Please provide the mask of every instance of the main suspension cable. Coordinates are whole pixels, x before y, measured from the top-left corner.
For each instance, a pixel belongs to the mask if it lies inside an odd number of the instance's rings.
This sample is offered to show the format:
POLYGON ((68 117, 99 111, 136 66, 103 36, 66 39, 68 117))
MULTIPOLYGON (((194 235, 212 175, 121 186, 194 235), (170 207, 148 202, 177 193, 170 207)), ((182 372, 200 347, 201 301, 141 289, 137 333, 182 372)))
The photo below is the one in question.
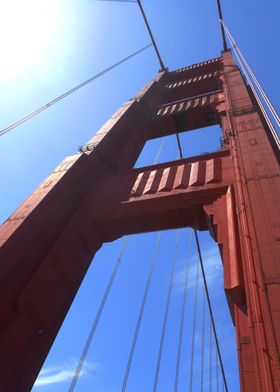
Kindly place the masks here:
POLYGON ((192 392, 193 382, 193 371, 194 359, 195 339, 196 326, 197 316, 197 309, 198 289, 199 269, 199 260, 197 260, 196 268, 195 287, 194 307, 193 319, 192 338, 191 353, 190 370, 189 389, 190 392, 192 392))
POLYGON ((188 286, 189 270, 189 262, 188 257, 190 254, 190 249, 192 236, 192 232, 190 231, 189 235, 189 239, 187 247, 187 254, 185 264, 185 276, 184 278, 183 297, 181 309, 181 314, 180 325, 179 336, 177 354, 176 369, 174 387, 174 392, 177 392, 178 390, 179 375, 180 371, 181 357, 182 345, 184 328, 185 324, 185 314, 186 308, 187 290, 188 286))
POLYGON ((32 112, 6 127, 0 131, 0 136, 2 136, 35 116, 42 112, 71 94, 72 94, 86 85, 97 79, 130 59, 134 57, 153 45, 154 44, 150 44, 137 51, 117 62, 111 66, 107 68, 93 76, 71 89, 60 95, 46 104, 38 108, 32 112))
POLYGON ((161 69, 159 70, 163 71, 167 69, 166 68, 163 62, 160 54, 155 40, 150 27, 147 19, 142 5, 141 0, 137 0, 137 2, 144 20, 146 26, 152 42, 157 56, 160 64, 161 69))
POLYGON ((136 3, 138 4, 139 8, 143 18, 150 37, 159 62, 160 64, 160 71, 162 71, 166 70, 166 68, 163 62, 160 54, 154 37, 152 32, 148 21, 142 5, 141 0, 95 0, 98 1, 108 1, 136 3))
POLYGON ((121 392, 125 392, 127 387, 128 380, 132 363, 137 342, 140 328, 146 303, 149 290, 153 274, 157 259, 159 247, 161 236, 161 232, 159 232, 157 236, 153 254, 146 283, 138 316, 137 321, 134 332, 130 350, 122 383, 121 392))
MULTIPOLYGON (((226 40, 225 33, 223 25, 220 26, 221 28, 223 43, 223 47, 224 51, 227 51, 228 49, 226 40)), ((221 20, 223 19, 222 12, 221 4, 220 0, 217 0, 217 4, 219 16, 220 21, 221 20)))
POLYGON ((244 65, 246 66, 251 77, 255 83, 260 92, 262 97, 266 103, 270 110, 270 111, 274 118, 278 126, 280 127, 280 118, 277 112, 266 93, 265 92, 262 86, 255 75, 250 65, 236 42, 233 37, 228 28, 225 24, 223 20, 221 18, 221 25, 226 29, 227 33, 230 37, 231 41, 232 41, 236 50, 239 54, 241 59, 242 60, 244 65))
POLYGON ((279 150, 280 148, 280 140, 278 135, 274 128, 274 127, 264 107, 262 102, 259 97, 254 85, 252 82, 250 77, 248 73, 236 48, 236 44, 229 31, 223 21, 221 19, 221 22, 225 28, 225 31, 229 40, 230 41, 233 48, 235 54, 239 62, 241 68, 245 76, 254 96, 256 100, 270 130, 272 136, 278 148, 279 150))
POLYGON ((127 247, 129 237, 125 235, 124 239, 123 244, 115 265, 107 286, 100 304, 96 315, 84 346, 78 363, 71 382, 68 392, 73 392, 75 388, 80 374, 86 358, 94 336, 97 327, 101 317, 109 295, 116 276, 118 271, 125 251, 127 247))
POLYGON ((177 234, 174 254, 169 282, 168 294, 167 295, 165 306, 163 321, 161 334, 158 354, 156 368, 154 377, 153 392, 157 391, 159 375, 163 349, 165 338, 167 321, 169 312, 170 302, 172 290, 173 289, 174 277, 177 261, 178 250, 180 238, 180 230, 178 230, 177 234))
POLYGON ((280 126, 280 118, 277 112, 269 98, 264 90, 262 86, 256 77, 251 67, 242 53, 238 46, 236 44, 236 49, 238 52, 245 65, 246 65, 249 72, 252 78, 259 90, 261 94, 261 95, 269 108, 271 113, 273 116, 279 128, 280 126))

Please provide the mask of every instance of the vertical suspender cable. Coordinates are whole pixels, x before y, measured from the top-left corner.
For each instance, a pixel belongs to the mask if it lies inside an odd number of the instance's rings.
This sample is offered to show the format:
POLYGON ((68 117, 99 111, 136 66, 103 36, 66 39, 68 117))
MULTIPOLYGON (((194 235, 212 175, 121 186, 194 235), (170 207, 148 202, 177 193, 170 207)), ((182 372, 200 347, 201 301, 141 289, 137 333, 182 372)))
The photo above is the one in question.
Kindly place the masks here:
POLYGON ((212 376, 213 378, 212 369, 212 325, 211 320, 210 318, 209 331, 209 391, 212 392, 212 376))
POLYGON ((222 379, 221 391, 224 392, 224 384, 222 379))
POLYGON ((85 344, 82 351, 79 361, 71 382, 68 392, 73 392, 75 388, 80 374, 90 347, 97 327, 109 295, 114 281, 118 271, 125 251, 127 247, 128 239, 127 235, 124 239, 123 245, 120 252, 115 265, 109 281, 100 304, 96 315, 92 325, 85 344))
POLYGON ((216 374, 216 391, 219 392, 219 376, 218 361, 218 357, 217 350, 215 350, 215 355, 216 353, 215 358, 216 374))
MULTIPOLYGON (((120 252, 119 256, 115 265, 103 297, 97 313, 92 325, 82 352, 71 382, 68 392, 73 392, 75 388, 85 360, 92 342, 96 329, 100 319, 108 297, 116 276, 122 260, 125 251, 127 247, 128 240, 129 236, 125 236, 124 239, 123 245, 120 252)), ((157 153, 155 160, 159 159, 163 146, 163 142, 162 142, 157 153)))
POLYGON ((197 260, 196 268, 195 283, 194 303, 193 323, 192 336, 192 343, 191 354, 190 373, 190 378, 189 391, 192 392, 193 380, 193 373, 194 353, 195 333, 196 329, 197 303, 198 287, 199 267, 199 260, 197 260))
MULTIPOLYGON (((219 361, 222 373, 223 383, 224 383, 225 391, 228 392, 228 390, 226 378, 223 364, 219 345, 214 318, 208 289, 203 262, 201 252, 199 241, 196 229, 194 229, 195 238, 199 259, 199 261, 201 269, 203 280, 204 287, 207 301, 207 303, 210 315, 210 319, 214 334, 216 347, 218 353, 219 361)), ((179 135, 177 135, 177 141, 179 149, 181 159, 183 158, 179 135)))
POLYGON ((181 160, 183 156, 182 152, 182 149, 179 136, 178 132, 176 132, 176 138, 178 146, 179 151, 179 155, 181 158, 181 160))
POLYGON ((128 359, 123 379, 122 384, 121 392, 125 392, 127 387, 128 380, 133 359, 136 345, 137 343, 139 332, 144 311, 151 282, 153 274, 157 259, 159 246, 161 237, 161 232, 159 232, 157 236, 153 254, 146 283, 138 316, 137 321, 135 328, 131 345, 128 359))
POLYGON ((173 289, 174 277, 177 261, 178 250, 180 237, 180 230, 178 230, 177 234, 174 254, 173 259, 170 276, 168 292, 165 306, 164 315, 161 334, 158 354, 156 368, 155 372, 153 388, 153 392, 157 391, 159 375, 160 368, 163 349, 166 331, 166 327, 168 318, 170 304, 172 289, 173 289))
POLYGON ((200 265, 202 273, 203 280, 205 291, 208 307, 210 315, 210 319, 213 330, 215 341, 215 343, 219 359, 219 361, 222 373, 223 380, 226 392, 228 392, 227 382, 226 380, 224 368, 221 355, 215 324, 214 319, 211 302, 210 299, 208 287, 206 279, 204 267, 201 252, 198 236, 197 232, 198 231, 194 230, 196 243, 198 252, 200 265))
POLYGON ((177 131, 176 133, 176 140, 177 142, 179 155, 180 159, 183 159, 183 155, 182 148, 179 135, 177 131))
MULTIPOLYGON (((134 334, 134 336, 128 361, 124 378, 123 382, 122 391, 127 389, 126 388, 127 384, 131 366, 137 341, 140 327, 141 321, 145 306, 145 302, 143 305, 143 301, 146 302, 146 298, 142 300, 143 311, 141 306, 140 315, 140 321, 138 316, 138 320, 134 334)), ((159 231, 155 246, 153 258, 151 263, 150 270, 147 283, 146 284, 145 292, 144 296, 149 293, 148 292, 151 278, 152 278, 153 271, 157 258, 158 249, 161 235, 159 231)), ((157 152, 154 162, 154 164, 157 164, 159 160, 164 145, 164 141, 162 141, 157 152)))
POLYGON ((162 150, 164 146, 164 140, 162 140, 157 153, 154 161, 154 164, 158 164, 160 157, 160 156, 162 152, 162 150))
POLYGON ((204 392, 204 354, 205 336, 205 325, 206 307, 206 301, 205 290, 203 290, 203 294, 202 321, 202 329, 201 348, 201 383, 200 392, 204 392))
POLYGON ((193 374, 194 354, 194 350, 196 326, 197 316, 197 308, 198 288, 199 268, 199 260, 197 260, 196 270, 195 287, 194 307, 193 323, 192 336, 191 356, 190 369, 190 374, 189 391, 192 392, 193 380, 193 374))
POLYGON ((180 369, 181 358, 182 344, 183 336, 185 321, 185 313, 187 294, 188 283, 189 269, 189 264, 188 255, 190 255, 190 249, 192 232, 190 230, 189 240, 187 248, 187 255, 185 263, 185 274, 184 281, 183 296, 181 312, 180 328, 179 332, 179 336, 177 353, 176 370, 174 386, 174 392, 177 392, 178 390, 179 375, 180 369))

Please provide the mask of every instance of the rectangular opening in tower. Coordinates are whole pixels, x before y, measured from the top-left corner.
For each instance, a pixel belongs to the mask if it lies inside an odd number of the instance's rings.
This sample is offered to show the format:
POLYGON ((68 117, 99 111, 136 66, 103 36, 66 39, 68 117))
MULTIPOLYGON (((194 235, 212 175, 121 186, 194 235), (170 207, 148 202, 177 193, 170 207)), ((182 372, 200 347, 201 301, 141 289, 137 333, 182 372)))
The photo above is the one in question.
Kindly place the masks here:
MULTIPOLYGON (((222 134, 220 125, 214 125, 189 131, 180 132, 179 135, 183 156, 184 158, 215 152, 221 150, 221 140, 222 134)), ((164 137, 152 139, 146 142, 138 158, 134 167, 139 168, 145 166, 166 162, 179 159, 179 153, 176 135, 172 134, 164 137)))
POLYGON ((182 148, 183 156, 185 157, 189 157, 204 154, 215 152, 221 150, 221 141, 222 133, 220 125, 215 125, 179 133, 179 136, 182 148))

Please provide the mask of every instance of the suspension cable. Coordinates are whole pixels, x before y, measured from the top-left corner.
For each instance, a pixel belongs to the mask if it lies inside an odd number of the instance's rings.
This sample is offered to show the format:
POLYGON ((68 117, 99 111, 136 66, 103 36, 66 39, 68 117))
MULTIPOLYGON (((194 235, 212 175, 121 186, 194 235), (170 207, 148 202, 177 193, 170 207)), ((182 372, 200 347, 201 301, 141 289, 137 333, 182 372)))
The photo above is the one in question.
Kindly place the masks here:
POLYGON ((101 317, 109 295, 116 276, 118 271, 125 251, 127 247, 129 237, 125 235, 124 239, 123 244, 115 265, 107 286, 100 304, 96 315, 87 338, 86 342, 84 346, 78 363, 71 382, 68 392, 73 392, 75 388, 84 363, 90 347, 97 327, 101 317))
MULTIPOLYGON (((226 392, 228 392, 228 390, 226 378, 223 364, 217 335, 214 318, 208 289, 203 262, 201 252, 199 241, 196 229, 193 229, 195 235, 195 239, 199 258, 199 261, 201 269, 203 280, 204 287, 207 300, 207 303, 210 315, 210 319, 213 329, 215 340, 216 348, 218 353, 219 361, 222 373, 223 380, 226 392)), ((179 150, 179 154, 181 159, 183 158, 179 135, 177 134, 177 141, 179 150)))
POLYGON ((157 259, 159 247, 161 236, 161 232, 159 232, 157 236, 154 249, 152 258, 148 275, 140 308, 135 329, 134 332, 130 350, 122 384, 121 392, 125 392, 127 385, 134 354, 137 341, 145 307, 150 286, 153 274, 157 259))
POLYGON ((170 303, 171 295, 173 287, 175 270, 176 268, 178 251, 180 236, 180 230, 178 230, 176 239, 175 248, 172 264, 170 277, 169 281, 169 285, 168 292, 165 305, 164 315, 161 334, 158 354, 156 368, 154 377, 153 392, 157 391, 159 375, 160 368, 163 349, 165 339, 166 329, 167 322, 168 318, 170 303))
POLYGON ((146 16, 142 5, 141 0, 94 0, 97 1, 108 1, 136 3, 138 4, 139 8, 143 18, 150 37, 159 62, 161 67, 160 71, 162 71, 166 70, 166 67, 165 67, 160 54, 154 37, 152 32, 148 21, 146 16))
POLYGON ((238 52, 245 65, 246 65, 249 72, 251 76, 259 90, 261 94, 261 95, 269 108, 271 113, 273 116, 279 128, 280 126, 280 118, 275 108, 271 102, 269 98, 264 90, 262 86, 255 75, 251 67, 247 61, 243 54, 237 45, 236 44, 236 49, 238 52))
POLYGON ((180 137, 177 131, 176 130, 175 136, 176 134, 176 139, 178 147, 178 151, 180 159, 183 159, 183 155, 182 148, 180 140, 180 137))
POLYGON ((174 392, 177 392, 178 390, 179 374, 180 370, 181 358, 182 344, 185 320, 186 301, 187 297, 188 280, 189 276, 189 263, 188 256, 190 253, 190 249, 192 236, 192 232, 190 231, 189 235, 189 239, 187 247, 187 255, 185 263, 185 276, 184 278, 183 297, 181 309, 181 314, 180 325, 179 336, 177 353, 176 370, 174 386, 174 392))
MULTIPOLYGON (((155 157, 154 164, 157 164, 160 158, 165 142, 166 141, 162 140, 157 152, 157 153, 155 157)), ((160 233, 159 234, 160 236, 160 233)), ((130 365, 131 367, 131 364, 130 365)), ((127 381, 126 382, 127 384, 127 381)))
POLYGON ((202 274, 205 291, 208 307, 210 315, 210 319, 213 330, 215 341, 216 348, 218 353, 219 361, 222 373, 223 380, 226 392, 228 392, 228 388, 225 373, 222 359, 216 329, 211 302, 210 299, 208 287, 206 279, 204 267, 201 252, 197 231, 194 229, 195 238, 196 242, 199 259, 202 274))
POLYGON ((221 17, 221 25, 226 29, 229 36, 230 36, 231 40, 234 44, 236 50, 239 54, 244 64, 247 68, 250 75, 255 83, 261 94, 261 95, 269 108, 271 113, 273 116, 278 126, 280 127, 280 118, 277 112, 266 93, 265 92, 262 86, 255 75, 250 65, 236 42, 233 37, 228 28, 225 24, 221 17))
POLYGON ((222 381, 221 388, 222 392, 224 392, 224 384, 222 379, 222 381))
POLYGON ((137 0, 137 2, 144 20, 146 26, 152 42, 157 56, 161 67, 160 71, 162 71, 166 70, 166 67, 165 67, 161 57, 155 40, 151 30, 147 19, 142 5, 141 2, 141 0, 137 0))
POLYGON ((183 156, 181 144, 180 142, 180 138, 178 132, 176 132, 176 138, 179 151, 179 155, 182 160, 182 158, 183 156))
POLYGON ((209 392, 212 392, 212 326, 211 319, 209 319, 210 323, 209 324, 209 392))
MULTIPOLYGON (((221 29, 223 42, 223 47, 224 51, 227 51, 228 49, 226 40, 225 33, 223 25, 221 25, 221 29)), ((222 14, 222 10, 220 0, 217 0, 217 4, 219 16, 220 21, 222 18, 223 20, 222 14)))
MULTIPOLYGON (((89 333, 81 355, 74 374, 72 378, 72 381, 70 386, 68 392, 73 392, 75 388, 81 371, 85 360, 92 342, 95 331, 102 314, 105 305, 112 286, 118 270, 124 253, 127 247, 128 240, 128 236, 124 237, 123 247, 122 247, 118 258, 111 276, 107 287, 104 294, 96 316, 89 333)), ((164 145, 164 141, 162 141, 160 146, 156 155, 155 162, 159 159, 164 145)))
POLYGON ((158 164, 160 158, 165 142, 166 141, 162 140, 157 153, 153 164, 158 164))
POLYGON ((215 350, 216 355, 215 356, 216 375, 216 392, 219 392, 219 376, 218 361, 218 357, 217 350, 215 350))
POLYGON ((2 136, 28 120, 32 118, 56 103, 73 93, 100 77, 132 58, 134 57, 148 48, 152 46, 152 44, 150 44, 137 51, 117 62, 111 66, 96 74, 90 78, 71 89, 62 94, 46 104, 38 108, 32 112, 6 127, 0 131, 0 136, 2 136))
POLYGON ((192 340, 191 353, 190 372, 189 391, 192 392, 193 382, 193 370, 194 358, 195 338, 196 327, 197 315, 197 306, 198 292, 198 288, 199 268, 199 259, 197 259, 196 269, 195 288, 194 307, 193 323, 192 334, 192 340))
POLYGON ((280 140, 278 135, 275 130, 273 125, 264 107, 262 102, 259 97, 254 85, 252 82, 248 73, 236 48, 236 44, 229 31, 223 21, 221 19, 221 22, 225 28, 225 31, 227 36, 230 41, 233 48, 235 54, 239 62, 241 68, 245 76, 254 96, 265 119, 270 131, 273 138, 278 148, 279 150, 280 148, 280 140))
POLYGON ((94 1, 107 2, 117 2, 132 3, 137 3, 137 0, 96 0, 94 1))
POLYGON ((206 301, 205 290, 203 290, 203 296, 202 315, 202 331, 201 350, 201 383, 200 392, 204 392, 204 354, 205 336, 205 325, 206 307, 206 301))

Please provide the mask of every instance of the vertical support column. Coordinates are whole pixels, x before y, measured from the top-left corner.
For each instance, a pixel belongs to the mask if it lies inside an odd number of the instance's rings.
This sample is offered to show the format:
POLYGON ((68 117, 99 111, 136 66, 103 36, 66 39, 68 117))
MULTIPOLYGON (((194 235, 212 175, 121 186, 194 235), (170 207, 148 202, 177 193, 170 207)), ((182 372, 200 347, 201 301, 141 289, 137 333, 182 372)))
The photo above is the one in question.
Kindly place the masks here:
POLYGON ((122 184, 117 184, 116 190, 110 185, 104 186, 107 176, 115 176, 119 173, 132 167, 138 156, 144 143, 143 137, 139 132, 145 112, 149 109, 164 73, 160 73, 156 78, 145 86, 136 97, 125 103, 79 153, 67 158, 3 224, 0 229, 0 318, 0 391, 26 392, 30 390, 54 340, 90 264, 93 257, 104 241, 104 234, 93 222, 89 206, 105 203, 106 207, 119 204, 122 184))
POLYGON ((280 266, 277 258, 279 254, 279 225, 278 221, 280 214, 280 180, 279 166, 266 133, 266 128, 259 113, 258 108, 254 106, 240 72, 236 66, 230 52, 223 53, 225 91, 227 106, 227 113, 223 120, 223 129, 230 139, 230 146, 234 175, 234 188, 236 197, 239 234, 242 256, 242 266, 244 275, 246 295, 246 308, 242 309, 235 304, 235 308, 241 384, 243 391, 279 391, 280 373, 279 351, 280 343, 280 307, 277 300, 280 296, 280 266))

